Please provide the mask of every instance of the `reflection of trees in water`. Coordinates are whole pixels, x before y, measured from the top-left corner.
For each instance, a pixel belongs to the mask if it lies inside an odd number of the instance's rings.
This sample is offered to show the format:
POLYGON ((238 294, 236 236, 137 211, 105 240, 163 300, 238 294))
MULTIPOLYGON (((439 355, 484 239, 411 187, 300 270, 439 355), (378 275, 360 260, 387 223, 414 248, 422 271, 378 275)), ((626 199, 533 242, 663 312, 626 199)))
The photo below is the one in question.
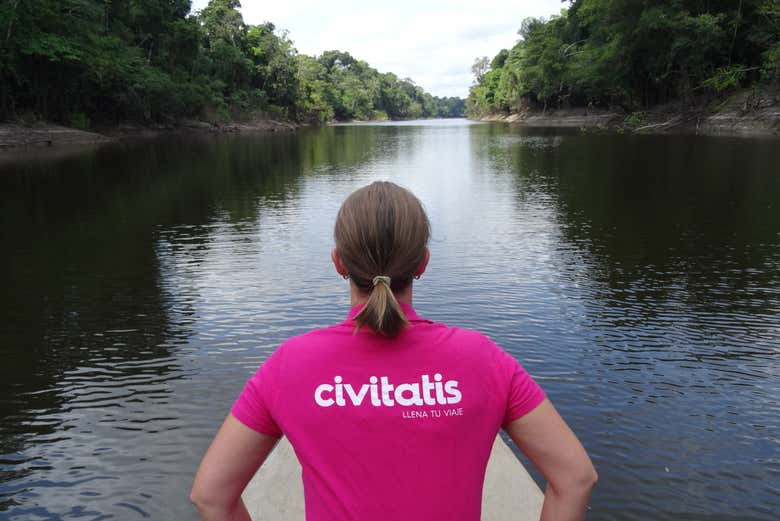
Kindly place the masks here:
POLYGON ((402 148, 407 153, 410 147, 418 146, 417 132, 410 128, 402 129, 396 126, 370 125, 340 125, 313 129, 303 129, 299 131, 299 143, 302 153, 301 157, 303 172, 309 174, 318 172, 320 168, 328 169, 335 168, 340 176, 356 176, 360 174, 360 167, 371 161, 392 157, 397 155, 402 148))
POLYGON ((670 136, 568 135, 557 143, 524 138, 544 136, 544 132, 495 128, 496 140, 488 135, 476 138, 497 177, 513 180, 518 217, 539 201, 553 209, 559 234, 550 259, 560 280, 558 302, 572 323, 550 323, 547 342, 556 352, 550 357, 555 365, 574 368, 571 381, 549 382, 557 401, 577 432, 582 432, 604 483, 591 507, 607 517, 617 512, 630 517, 666 519, 693 517, 691 511, 717 512, 723 519, 766 518, 776 500, 776 492, 761 489, 761 483, 772 482, 772 470, 762 464, 773 441, 767 433, 776 429, 777 351, 780 334, 777 325, 780 312, 780 214, 776 209, 780 194, 780 181, 774 171, 780 162, 780 150, 773 142, 670 136), (654 462, 667 462, 676 477, 654 462), (567 409, 567 397, 576 397, 567 409))
MULTIPOLYGON (((701 310, 752 310, 766 312, 766 305, 776 304, 778 248, 780 217, 775 201, 780 200, 780 180, 770 172, 772 165, 780 164, 780 151, 769 141, 722 139, 675 136, 570 135, 556 144, 548 135, 546 147, 535 131, 532 137, 509 133, 518 140, 488 145, 490 161, 512 170, 519 198, 538 192, 550 197, 556 208, 566 250, 576 253, 565 262, 578 260, 576 252, 588 253, 584 263, 591 279, 607 285, 611 297, 666 299, 681 299, 701 310)), ((612 303, 619 306, 625 304, 619 298, 612 303)))
MULTIPOLYGON (((178 363, 169 357, 191 334, 194 311, 171 301, 162 278, 159 254, 161 231, 168 237, 187 234, 188 263, 199 263, 210 246, 208 227, 217 221, 242 229, 257 222, 259 211, 273 211, 298 193, 301 175, 314 172, 320 164, 358 165, 370 157, 376 136, 375 132, 328 128, 296 134, 213 137, 172 137, 164 140, 109 146, 74 157, 3 166, 0 177, 0 240, 4 246, 0 266, 4 276, 0 349, 4 358, 0 371, 0 454, 21 453, 28 442, 57 433, 62 422, 31 420, 69 410, 79 399, 79 381, 101 384, 133 375, 164 376, 178 370, 178 363), (126 362, 164 360, 168 361, 135 366, 126 362), (124 367, 112 372, 111 365, 124 367)), ((0 482, 18 480, 30 471, 30 465, 14 465, 0 475, 0 482)), ((95 391, 82 386, 82 393, 95 391)))
MULTIPOLYGON (((104 398, 112 392, 106 389, 89 397, 78 379, 90 367, 95 368, 91 376, 96 387, 127 374, 106 367, 128 361, 164 358, 169 354, 170 340, 182 335, 168 323, 165 304, 157 288, 157 266, 152 229, 156 216, 146 192, 150 164, 157 158, 143 155, 144 168, 130 171, 127 157, 116 151, 102 151, 52 164, 40 163, 21 171, 2 172, 2 240, 8 254, 0 258, 0 268, 8 277, 2 307, 5 318, 0 333, 0 340, 7 362, 0 366, 0 453, 23 453, 25 445, 54 438, 74 401, 104 398)), ((34 471, 35 463, 18 463, 0 478, 4 481, 17 480, 34 471)), ((160 366, 158 371, 167 371, 169 366, 160 366)))
MULTIPOLYGON (((300 188, 300 175, 314 172, 319 165, 329 163, 345 166, 359 165, 376 154, 376 128, 339 127, 303 131, 299 134, 210 137, 191 136, 105 147, 79 156, 52 162, 28 162, 22 165, 5 164, 0 172, 0 237, 5 249, 0 264, 6 276, 2 349, 16 362, 0 366, 2 385, 33 380, 52 371, 58 372, 68 365, 63 358, 73 345, 76 360, 86 360, 91 353, 79 347, 87 337, 104 329, 133 329, 135 315, 165 317, 165 306, 158 292, 158 263, 155 251, 158 230, 181 224, 193 227, 206 226, 218 219, 243 226, 256 220, 260 205, 271 209, 294 197, 300 188)), ((208 243, 201 235, 193 234, 193 243, 208 249, 208 243)), ((134 357, 134 350, 122 349, 116 355, 134 357)))

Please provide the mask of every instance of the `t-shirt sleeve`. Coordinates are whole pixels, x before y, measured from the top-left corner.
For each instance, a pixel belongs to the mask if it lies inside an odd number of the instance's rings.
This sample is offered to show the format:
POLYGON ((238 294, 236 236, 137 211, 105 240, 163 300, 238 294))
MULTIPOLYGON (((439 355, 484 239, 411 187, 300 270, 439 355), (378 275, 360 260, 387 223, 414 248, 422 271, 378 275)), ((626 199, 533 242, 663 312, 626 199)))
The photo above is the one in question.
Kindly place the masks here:
POLYGON ((499 369, 506 379, 507 385, 507 395, 506 406, 502 423, 502 428, 506 428, 508 424, 530 412, 534 409, 546 398, 546 394, 516 359, 501 348, 495 345, 500 352, 497 358, 499 369))
POLYGON ((230 412, 242 423, 257 432, 278 438, 284 434, 274 418, 274 406, 279 389, 279 374, 282 356, 280 348, 275 351, 259 368, 256 372, 246 383, 242 391, 233 405, 230 412))

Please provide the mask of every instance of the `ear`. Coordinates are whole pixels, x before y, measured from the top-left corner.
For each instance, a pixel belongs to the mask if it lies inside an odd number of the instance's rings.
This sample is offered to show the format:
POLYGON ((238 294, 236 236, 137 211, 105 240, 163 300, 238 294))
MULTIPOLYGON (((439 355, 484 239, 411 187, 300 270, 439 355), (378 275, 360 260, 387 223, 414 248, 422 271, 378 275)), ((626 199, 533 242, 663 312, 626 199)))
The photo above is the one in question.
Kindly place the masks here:
POLYGON ((339 256, 336 248, 334 247, 331 252, 331 257, 336 270, 339 275, 344 276, 348 275, 348 272, 341 262, 341 260, 339 256))
POLYGON ((423 259, 416 270, 414 274, 416 276, 421 276, 425 271, 427 267, 430 257, 430 253, 428 248, 426 246, 425 253, 423 259))

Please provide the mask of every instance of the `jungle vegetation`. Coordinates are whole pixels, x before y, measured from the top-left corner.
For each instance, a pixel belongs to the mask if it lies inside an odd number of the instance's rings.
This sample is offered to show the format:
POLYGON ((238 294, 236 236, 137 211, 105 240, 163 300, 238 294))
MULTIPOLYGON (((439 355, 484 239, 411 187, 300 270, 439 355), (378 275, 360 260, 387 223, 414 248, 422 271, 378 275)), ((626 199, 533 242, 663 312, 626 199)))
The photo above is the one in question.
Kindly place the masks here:
POLYGON ((493 58, 478 58, 471 69, 476 79, 467 99, 467 114, 474 118, 489 114, 520 112, 526 108, 571 107, 619 107, 629 112, 671 103, 689 106, 747 86, 764 85, 776 91, 780 82, 780 0, 671 0, 662 2, 647 0, 571 0, 560 15, 548 19, 528 18, 521 22, 518 42, 510 49, 503 49, 493 58))
POLYGON ((280 31, 271 23, 252 25, 244 22, 238 0, 211 0, 203 10, 191 14, 191 0, 3 0, 0 4, 0 120, 44 119, 83 128, 97 124, 138 123, 169 123, 185 118, 221 121, 259 117, 277 118, 307 123, 318 123, 336 119, 395 119, 463 116, 464 99, 433 97, 410 80, 380 72, 346 52, 330 51, 316 57, 298 53, 286 32, 280 31))

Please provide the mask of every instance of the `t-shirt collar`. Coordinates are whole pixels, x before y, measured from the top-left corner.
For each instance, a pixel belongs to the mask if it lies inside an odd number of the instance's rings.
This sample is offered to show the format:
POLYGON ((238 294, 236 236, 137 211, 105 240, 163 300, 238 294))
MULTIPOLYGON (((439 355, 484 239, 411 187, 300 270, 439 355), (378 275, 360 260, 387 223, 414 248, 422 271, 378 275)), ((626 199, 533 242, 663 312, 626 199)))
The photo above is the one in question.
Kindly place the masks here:
MULTIPOLYGON (((406 315, 410 322, 431 322, 427 320, 418 316, 414 309, 411 305, 404 302, 399 301, 399 305, 406 315)), ((349 322, 353 320, 356 315, 358 314, 365 304, 360 304, 351 308, 349 313, 345 322, 349 322)))

